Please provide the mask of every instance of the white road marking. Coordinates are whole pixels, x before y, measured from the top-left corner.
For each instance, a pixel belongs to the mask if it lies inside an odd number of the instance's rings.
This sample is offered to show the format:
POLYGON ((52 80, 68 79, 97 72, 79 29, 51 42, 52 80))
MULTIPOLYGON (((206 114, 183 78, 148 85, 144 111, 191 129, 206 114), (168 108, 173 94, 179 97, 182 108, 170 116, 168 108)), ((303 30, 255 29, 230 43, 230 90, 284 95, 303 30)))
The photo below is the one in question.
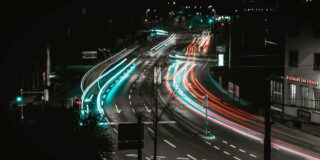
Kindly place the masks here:
POLYGON ((105 92, 109 92, 109 88, 108 90, 105 92))
POLYGON ((237 160, 241 160, 241 159, 235 156, 233 158, 237 160))
POLYGON ((280 149, 280 148, 272 146, 274 148, 278 150, 280 149))
POLYGON ((257 156, 253 154, 251 154, 249 155, 255 158, 257 158, 257 156))
POLYGON ((103 100, 106 96, 106 95, 105 93, 103 96, 103 100))
POLYGON ((132 105, 132 103, 133 102, 129 101, 129 104, 132 105))
POLYGON ((131 88, 130 93, 132 93, 132 89, 131 88))
POLYGON ((131 99, 131 95, 130 94, 128 98, 131 99))
POLYGON ((230 147, 235 148, 237 147, 233 145, 229 145, 231 146, 230 147))
POLYGON ((174 148, 176 148, 176 146, 168 141, 169 140, 164 139, 165 142, 174 148))
POLYGON ((220 150, 220 148, 216 146, 214 146, 215 149, 220 150))
POLYGON ((228 144, 228 142, 224 140, 223 139, 223 143, 228 144))
POLYGON ((222 152, 226 154, 226 155, 230 155, 230 153, 225 151, 222 152))
POLYGON ((114 132, 118 134, 118 131, 114 128, 113 127, 114 132))
POLYGON ((132 108, 132 112, 135 113, 136 113, 134 109, 135 108, 132 108))
POLYGON ((244 153, 246 153, 246 151, 241 149, 238 150, 244 153))
POLYGON ((148 126, 148 130, 154 134, 154 131, 149 127, 148 126))
POLYGON ((187 156, 194 160, 198 160, 192 156, 188 154, 187 155, 187 156))
POLYGON ((148 160, 152 160, 150 158, 146 157, 144 157, 148 160))
POLYGON ((209 142, 205 141, 205 143, 209 144, 207 145, 213 145, 209 142))
POLYGON ((109 87, 113 87, 115 85, 113 84, 109 87))
POLYGON ((138 157, 137 154, 127 154, 124 156, 131 157, 138 157))
POLYGON ((191 158, 178 157, 176 158, 179 160, 189 160, 191 158))

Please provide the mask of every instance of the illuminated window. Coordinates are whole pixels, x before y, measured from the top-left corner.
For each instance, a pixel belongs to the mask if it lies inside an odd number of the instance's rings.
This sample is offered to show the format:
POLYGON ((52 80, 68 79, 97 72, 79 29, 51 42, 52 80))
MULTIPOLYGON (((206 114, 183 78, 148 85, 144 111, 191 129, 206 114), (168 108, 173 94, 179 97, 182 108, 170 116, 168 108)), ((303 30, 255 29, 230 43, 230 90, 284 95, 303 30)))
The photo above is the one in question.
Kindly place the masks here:
POLYGON ((289 51, 289 66, 292 67, 298 67, 298 63, 299 55, 298 51, 289 51))
POLYGON ((296 105, 296 85, 291 83, 289 83, 289 103, 293 105, 296 105))
POLYGON ((301 96, 301 106, 304 107, 308 107, 309 105, 309 87, 305 86, 300 86, 301 96))
POLYGON ((314 70, 320 70, 320 53, 315 53, 314 56, 314 70))

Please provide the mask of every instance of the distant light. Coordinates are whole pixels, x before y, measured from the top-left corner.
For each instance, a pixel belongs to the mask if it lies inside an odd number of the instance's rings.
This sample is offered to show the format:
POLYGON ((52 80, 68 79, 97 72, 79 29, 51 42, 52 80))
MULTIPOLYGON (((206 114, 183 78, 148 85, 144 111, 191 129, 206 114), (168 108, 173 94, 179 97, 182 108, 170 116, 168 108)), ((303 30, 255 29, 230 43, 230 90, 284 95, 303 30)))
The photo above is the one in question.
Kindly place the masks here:
POLYGON ((16 98, 16 102, 20 103, 20 102, 24 101, 23 100, 22 96, 17 96, 16 98))
POLYGON ((218 54, 218 66, 224 66, 224 54, 218 54))

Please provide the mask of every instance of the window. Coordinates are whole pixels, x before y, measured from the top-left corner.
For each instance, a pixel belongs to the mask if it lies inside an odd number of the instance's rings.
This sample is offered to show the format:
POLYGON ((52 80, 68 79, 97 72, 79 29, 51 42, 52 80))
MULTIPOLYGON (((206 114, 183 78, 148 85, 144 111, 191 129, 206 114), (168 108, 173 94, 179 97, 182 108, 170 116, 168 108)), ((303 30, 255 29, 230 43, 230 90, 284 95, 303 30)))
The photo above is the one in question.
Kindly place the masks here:
POLYGON ((315 110, 320 111, 320 89, 318 89, 314 88, 314 98, 315 110))
POLYGON ((298 60, 299 56, 298 51, 289 51, 289 66, 292 67, 298 67, 298 60))
POLYGON ((291 83, 289 83, 289 104, 296 105, 296 85, 291 83))
POLYGON ((315 53, 314 56, 314 70, 320 70, 320 53, 315 53))
POLYGON ((272 103, 282 103, 282 82, 272 80, 271 83, 271 99, 272 103))
POLYGON ((309 105, 309 87, 305 86, 301 86, 301 91, 300 89, 301 93, 301 106, 304 107, 308 107, 309 105))

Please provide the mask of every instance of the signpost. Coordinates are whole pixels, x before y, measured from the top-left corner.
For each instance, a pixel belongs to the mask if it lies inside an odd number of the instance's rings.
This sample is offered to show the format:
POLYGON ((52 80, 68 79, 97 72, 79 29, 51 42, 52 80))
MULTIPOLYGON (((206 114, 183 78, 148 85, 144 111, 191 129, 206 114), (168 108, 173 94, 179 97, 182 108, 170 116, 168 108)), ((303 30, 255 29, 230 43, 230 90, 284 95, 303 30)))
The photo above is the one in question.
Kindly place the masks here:
POLYGON ((125 150, 134 149, 138 149, 138 160, 142 160, 142 149, 144 146, 144 141, 143 143, 144 135, 144 126, 142 122, 141 115, 138 115, 137 120, 138 118, 138 123, 133 123, 119 124, 118 127, 119 131, 118 132, 118 150, 125 150))

